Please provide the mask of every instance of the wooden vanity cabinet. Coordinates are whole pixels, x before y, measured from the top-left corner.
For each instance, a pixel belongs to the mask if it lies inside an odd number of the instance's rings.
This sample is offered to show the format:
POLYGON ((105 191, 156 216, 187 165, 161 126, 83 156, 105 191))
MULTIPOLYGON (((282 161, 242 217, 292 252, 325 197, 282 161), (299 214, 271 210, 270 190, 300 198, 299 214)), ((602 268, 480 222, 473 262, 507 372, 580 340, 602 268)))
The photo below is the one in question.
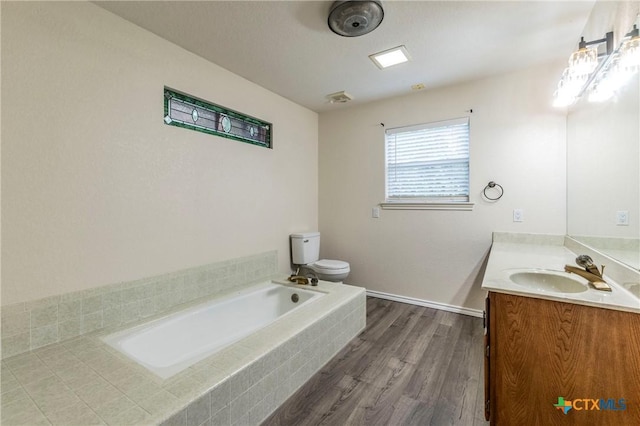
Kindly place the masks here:
POLYGON ((493 292, 489 292, 485 315, 485 413, 491 425, 507 426, 536 425, 633 425, 640 426, 640 314, 493 292), (559 397, 572 402, 573 408, 565 413, 555 407, 559 397))

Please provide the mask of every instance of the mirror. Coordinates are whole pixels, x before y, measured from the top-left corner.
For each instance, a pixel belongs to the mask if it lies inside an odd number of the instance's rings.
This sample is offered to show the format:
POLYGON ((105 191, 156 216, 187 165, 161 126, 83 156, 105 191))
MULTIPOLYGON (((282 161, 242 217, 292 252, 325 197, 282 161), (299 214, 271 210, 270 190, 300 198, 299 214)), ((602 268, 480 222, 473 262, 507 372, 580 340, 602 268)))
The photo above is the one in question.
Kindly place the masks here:
POLYGON ((636 269, 640 268, 640 78, 638 71, 614 98, 602 103, 589 102, 586 95, 570 108, 567 118, 567 230, 568 234, 583 243, 636 269))

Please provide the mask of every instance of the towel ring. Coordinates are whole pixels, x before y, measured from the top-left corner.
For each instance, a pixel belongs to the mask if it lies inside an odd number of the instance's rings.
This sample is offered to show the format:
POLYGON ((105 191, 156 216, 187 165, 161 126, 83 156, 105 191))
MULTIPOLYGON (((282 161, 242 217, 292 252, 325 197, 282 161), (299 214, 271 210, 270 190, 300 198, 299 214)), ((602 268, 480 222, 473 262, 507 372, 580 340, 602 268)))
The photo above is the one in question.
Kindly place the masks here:
POLYGON ((503 196, 504 192, 504 190, 502 186, 498 184, 493 181, 490 181, 485 187, 483 191, 483 193, 486 199, 493 201, 495 201, 499 199, 503 196), (487 195, 487 189, 494 188, 496 187, 500 188, 499 189, 500 193, 497 197, 493 198, 487 195))

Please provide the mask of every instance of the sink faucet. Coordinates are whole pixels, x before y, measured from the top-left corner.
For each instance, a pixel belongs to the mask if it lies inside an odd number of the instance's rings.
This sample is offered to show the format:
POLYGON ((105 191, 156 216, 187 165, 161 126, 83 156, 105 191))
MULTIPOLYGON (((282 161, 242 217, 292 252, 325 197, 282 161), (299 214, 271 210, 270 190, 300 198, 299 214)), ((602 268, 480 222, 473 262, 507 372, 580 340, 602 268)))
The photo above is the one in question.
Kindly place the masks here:
POLYGON ((605 266, 603 264, 600 272, 591 259, 588 255, 581 255, 576 258, 576 263, 584 268, 584 269, 568 265, 565 265, 564 270, 569 273, 574 273, 588 280, 590 285, 598 290, 605 291, 612 291, 611 287, 606 282, 603 278, 603 275, 605 266))

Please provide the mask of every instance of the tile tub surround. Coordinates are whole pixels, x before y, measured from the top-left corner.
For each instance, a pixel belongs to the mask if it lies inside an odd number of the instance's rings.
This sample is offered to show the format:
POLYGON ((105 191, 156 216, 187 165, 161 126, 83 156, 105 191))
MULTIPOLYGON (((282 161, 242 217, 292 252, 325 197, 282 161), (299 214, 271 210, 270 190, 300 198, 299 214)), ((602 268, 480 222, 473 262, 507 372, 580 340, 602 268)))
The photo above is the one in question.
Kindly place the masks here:
POLYGON ((265 253, 204 265, 157 276, 80 291, 28 302, 2 306, 2 359, 108 327, 120 326, 169 311, 179 305, 244 286, 248 283, 266 279, 277 273, 277 250, 265 253))
POLYGON ((108 424, 217 425, 258 425, 364 328, 366 311, 365 289, 321 281, 317 289, 328 294, 323 297, 180 373, 164 381, 101 341, 100 337, 109 331, 100 331, 2 360, 2 425, 32 424, 108 424))
POLYGON ((627 266, 587 248, 569 237, 549 235, 495 233, 482 285, 484 290, 553 300, 611 309, 640 313, 640 293, 634 290, 634 285, 640 280, 640 274, 627 266), (581 293, 540 293, 515 285, 506 277, 508 269, 544 269, 563 271, 565 265, 575 265, 576 254, 589 254, 597 265, 606 264, 605 279, 613 288, 613 292, 604 292, 591 289, 581 293))

